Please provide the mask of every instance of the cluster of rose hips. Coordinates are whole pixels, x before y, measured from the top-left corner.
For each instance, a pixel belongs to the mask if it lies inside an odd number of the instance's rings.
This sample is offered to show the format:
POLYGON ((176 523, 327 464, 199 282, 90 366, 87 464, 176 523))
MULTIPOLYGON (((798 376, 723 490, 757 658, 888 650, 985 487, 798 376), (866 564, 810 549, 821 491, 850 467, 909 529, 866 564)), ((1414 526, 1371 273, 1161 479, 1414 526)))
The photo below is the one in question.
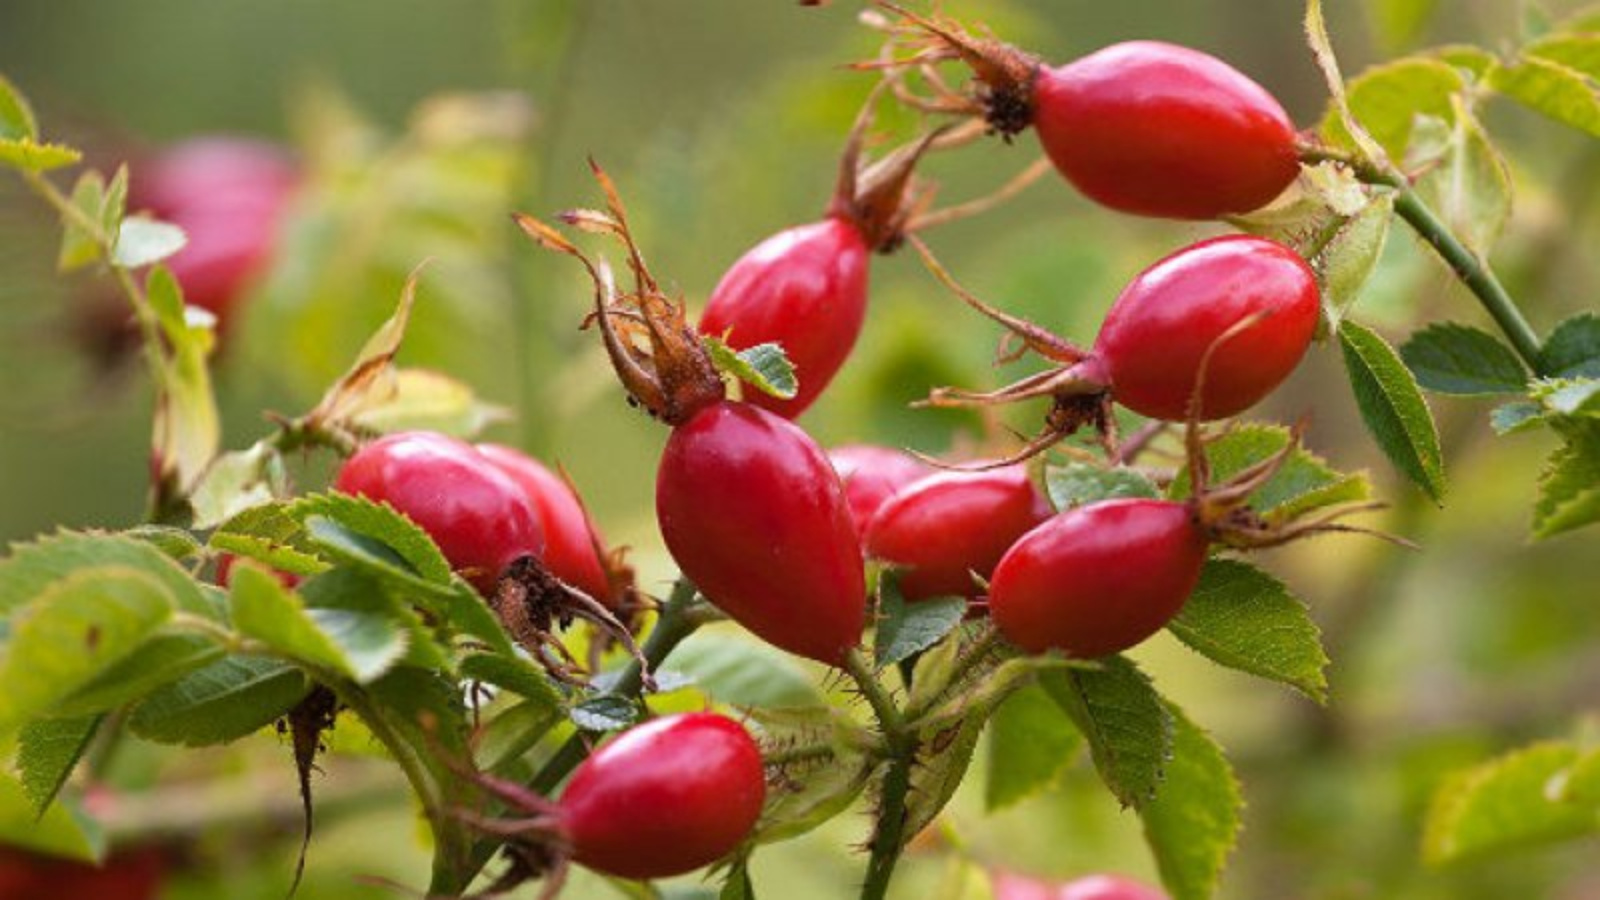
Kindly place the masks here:
MULTIPOLYGON (((914 237, 908 195, 912 169, 932 137, 862 168, 857 127, 827 216, 764 240, 729 268, 696 324, 660 288, 635 244, 614 186, 596 166, 608 209, 564 213, 565 224, 618 239, 627 249, 628 288, 549 225, 525 216, 517 221, 535 242, 581 260, 594 282, 593 325, 633 403, 671 428, 655 482, 661 536, 684 577, 722 612, 770 645, 839 668, 862 643, 870 611, 867 560, 897 569, 905 599, 967 596, 1017 649, 1091 658, 1131 648, 1164 626, 1185 604, 1213 543, 1257 547, 1286 538, 1250 516, 1245 498, 1272 473, 1272 461, 1210 486, 1194 422, 1234 416, 1271 392, 1295 368, 1313 336, 1321 307, 1316 275, 1294 251, 1268 240, 1237 235, 1208 240, 1174 253, 1140 274, 1118 297, 1088 350, 966 296, 1055 367, 995 392, 935 391, 931 403, 985 404, 1044 397, 1052 403, 1044 436, 1018 455, 950 472, 891 448, 855 446, 826 452, 793 420, 818 398, 848 357, 866 315, 869 257, 914 237), (1122 498, 1054 513, 1020 460, 1081 426, 1101 428, 1114 458, 1111 402, 1158 421, 1189 423, 1193 497, 1185 501, 1122 498), (799 374, 796 393, 730 398, 710 339, 737 350, 778 343, 799 374)), ((1298 174, 1296 135, 1281 107, 1259 86, 1214 57, 1150 41, 1117 45, 1055 70, 997 41, 973 38, 949 23, 906 15, 897 40, 916 54, 881 66, 900 99, 936 113, 976 114, 1007 135, 1032 125, 1053 165, 1085 194, 1110 208, 1143 215, 1205 219, 1262 207, 1298 174), (966 61, 977 75, 976 92, 918 98, 905 88, 904 72, 950 59, 966 61)), ((338 474, 336 489, 387 503, 417 522, 535 654, 561 654, 548 625, 575 616, 626 629, 632 586, 567 481, 517 451, 419 432, 385 437, 358 449, 338 474)), ((759 815, 765 790, 760 753, 741 725, 710 713, 659 718, 616 737, 582 765, 555 803, 512 784, 489 782, 505 802, 530 814, 507 834, 612 875, 645 878, 686 872, 728 854, 743 841, 759 815)))

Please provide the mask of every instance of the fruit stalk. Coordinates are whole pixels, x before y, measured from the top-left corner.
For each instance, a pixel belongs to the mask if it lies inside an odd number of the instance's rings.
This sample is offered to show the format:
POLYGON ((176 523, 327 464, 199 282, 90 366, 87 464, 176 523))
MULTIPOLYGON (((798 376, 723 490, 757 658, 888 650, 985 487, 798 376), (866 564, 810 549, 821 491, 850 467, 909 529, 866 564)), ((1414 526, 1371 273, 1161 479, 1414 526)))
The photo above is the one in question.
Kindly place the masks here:
POLYGON ((853 649, 845 658, 844 669, 856 684, 877 718, 885 743, 884 748, 889 758, 889 767, 883 779, 870 846, 870 857, 860 900, 883 900, 904 844, 903 828, 906 817, 906 802, 910 787, 910 775, 917 747, 915 733, 907 727, 905 718, 874 673, 870 664, 859 649, 853 649))

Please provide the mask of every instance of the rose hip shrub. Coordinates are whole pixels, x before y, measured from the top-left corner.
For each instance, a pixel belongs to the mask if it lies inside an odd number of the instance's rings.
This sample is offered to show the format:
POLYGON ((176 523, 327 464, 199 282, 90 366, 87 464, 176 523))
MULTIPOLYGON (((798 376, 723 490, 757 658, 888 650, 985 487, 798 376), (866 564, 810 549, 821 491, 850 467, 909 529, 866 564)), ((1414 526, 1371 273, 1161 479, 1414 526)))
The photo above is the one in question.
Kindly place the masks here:
MULTIPOLYGON (((1370 742, 1326 672, 1385 617, 1405 547, 1445 492, 1444 455, 1460 439, 1436 426, 1423 393, 1506 396, 1490 419, 1499 432, 1546 430, 1558 445, 1537 488, 1535 537, 1569 532, 1598 519, 1600 318, 1585 313, 1538 332, 1489 264, 1509 185, 1478 106, 1501 95, 1584 129, 1600 17, 1535 22, 1538 38, 1499 55, 1460 46, 1400 61, 1345 84, 1314 0, 1304 24, 1332 98, 1325 116, 1299 130, 1262 82, 1202 50, 1137 39, 1054 65, 978 24, 882 2, 861 18, 884 38, 881 53, 831 77, 867 86, 816 222, 749 233, 712 288, 655 272, 653 243, 689 226, 657 211, 639 228, 601 159, 627 159, 625 149, 595 146, 592 190, 560 171, 541 190, 568 208, 493 216, 496 237, 584 277, 531 288, 506 328, 557 329, 573 375, 517 358, 524 439, 481 434, 500 414, 448 373, 412 366, 405 341, 426 329, 412 314, 456 268, 413 270, 395 310, 305 413, 272 412, 254 443, 227 451, 208 365, 218 316, 257 263, 239 236, 267 233, 298 178, 277 153, 234 143, 192 145, 118 176, 81 172, 13 85, 0 80, 0 162, 64 221, 70 253, 115 285, 139 329, 154 393, 149 520, 123 529, 60 529, 12 547, 0 565, 0 746, 17 749, 0 781, 0 834, 57 856, 104 853, 76 806, 115 777, 118 748, 217 746, 266 732, 298 778, 306 838, 345 774, 322 755, 357 742, 406 779, 429 832, 426 882, 401 887, 436 897, 509 894, 536 880, 552 896, 575 865, 620 884, 698 875, 724 898, 770 896, 763 860, 772 845, 815 831, 865 858, 841 883, 868 900, 919 889, 897 881, 903 859, 938 853, 951 888, 987 883, 1000 900, 1405 894, 1429 879, 1396 861, 1399 829, 1424 834, 1423 858, 1438 865, 1591 831, 1600 819, 1592 737, 1549 740, 1440 780, 1463 748, 1408 744, 1405 765, 1439 784, 1366 806, 1401 777, 1391 770, 1356 792, 1335 780, 1370 742), (1165 892, 1114 874, 1053 881, 1010 874, 1025 841, 970 840, 971 806, 950 801, 976 782, 990 811, 1094 779, 1139 828, 1165 892), (1003 289, 1045 296, 982 298, 942 262, 1005 246, 1019 231, 1017 194, 1084 233, 1112 232, 1121 215, 1206 222, 1205 232, 1152 226, 1136 251, 1103 254, 1121 292, 1007 273, 1003 289), (1358 302, 1397 220, 1454 280, 1448 300, 1479 302, 1494 328, 1435 320, 1393 349, 1358 302), (1267 723, 1242 781, 1210 724, 1271 715, 1260 694, 1186 684, 1200 660, 1290 688, 1310 702, 1286 735, 1267 723), (869 258, 908 244, 929 273, 909 291, 941 367, 902 364, 869 258), (973 411, 944 444, 888 415, 840 425, 858 379, 893 384, 895 402, 973 411), (573 447, 550 400, 572 392, 605 396, 636 431, 602 448, 573 447), (1269 575, 1253 554, 1331 534, 1356 535, 1325 580, 1269 575), (936 185, 988 151, 1030 161, 993 195, 946 205, 936 185), (958 332, 998 339, 997 360, 1022 368, 991 385, 941 386, 928 372, 961 372, 958 332), (1359 419, 1396 476, 1380 491, 1338 442, 1326 460, 1304 446, 1359 419), (1292 865, 1225 867, 1233 851, 1282 833, 1318 832, 1292 865), (632 513, 613 522, 556 460, 612 474, 632 513), (649 568, 638 580, 605 535, 634 534, 649 568), (1332 413, 1327 371, 1344 367, 1354 414, 1332 413), (1357 820, 1362 840, 1322 838, 1315 821, 1357 820), (1033 186, 1053 168, 1095 204, 1033 186), (1301 875, 1312 854, 1339 860, 1341 873, 1301 875), (646 491, 620 467, 651 456, 646 491), (1013 430, 1013 415, 1044 418, 1031 439, 1013 430), (1291 401, 1279 389, 1304 366, 1306 390, 1291 401), (1247 795, 1264 825, 1240 836, 1247 795), (1318 628, 1329 594, 1353 597, 1318 628), (1389 503, 1402 507, 1391 519, 1354 518, 1389 503), (1312 405, 1291 427, 1266 416, 1312 405)), ((97 871, 7 851, 0 892, 91 891, 147 892, 233 810, 173 823, 160 785, 144 813, 174 850, 138 867, 141 834, 118 808, 97 810, 117 845, 97 871)), ((1101 869, 1103 837, 1073 814, 1071 835, 1029 830, 1062 871, 1101 869)), ((1425 896, 1556 896, 1479 870, 1425 896)), ((480 118, 449 105, 413 138, 449 142, 480 118)), ((401 190, 361 208, 379 242, 401 190)), ((1581 627, 1557 620, 1505 630, 1504 639, 1581 627)), ((802 111, 775 103, 762 109, 780 132, 802 111)), ((641 897, 706 886, 625 884, 641 897)))

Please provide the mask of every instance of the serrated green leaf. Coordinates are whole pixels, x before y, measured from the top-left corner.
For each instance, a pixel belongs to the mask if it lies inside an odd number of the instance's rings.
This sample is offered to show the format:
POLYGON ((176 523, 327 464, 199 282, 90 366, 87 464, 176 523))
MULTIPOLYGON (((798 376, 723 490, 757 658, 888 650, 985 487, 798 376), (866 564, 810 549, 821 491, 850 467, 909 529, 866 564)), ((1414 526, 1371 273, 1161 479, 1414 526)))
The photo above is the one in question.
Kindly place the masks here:
POLYGON ((1350 147, 1364 159, 1377 164, 1385 159, 1384 150, 1353 113, 1348 94, 1327 30, 1321 0, 1307 0, 1303 25, 1306 38, 1316 63, 1328 88, 1333 112, 1350 147))
POLYGON ((303 497, 289 507, 289 514, 303 522, 313 543, 344 561, 374 568, 382 574, 396 574, 408 581, 421 581, 440 586, 451 584, 451 567, 429 535, 407 517, 385 504, 379 504, 365 498, 335 493, 303 497))
POLYGON ((879 618, 876 627, 874 646, 875 662, 880 669, 908 659, 932 646, 952 631, 964 618, 969 604, 965 597, 946 597, 930 598, 911 603, 905 600, 899 589, 897 575, 892 571, 885 571, 879 580, 878 603, 879 618))
POLYGON ((817 705, 822 699, 809 675, 791 656, 764 643, 733 635, 701 630, 674 649, 671 658, 672 669, 693 677, 698 687, 720 703, 743 707, 801 707, 817 705))
POLYGON ((117 566, 135 569, 156 579, 182 610, 212 619, 219 618, 219 609, 202 591, 185 570, 149 543, 120 535, 74 532, 61 532, 13 548, 12 556, 0 561, 0 614, 6 614, 31 601, 55 582, 80 572, 108 566, 117 566))
MULTIPOLYGON (((1333 470, 1323 459, 1300 447, 1292 452, 1275 476, 1249 497, 1250 506, 1258 513, 1281 523, 1318 509, 1369 499, 1371 489, 1364 473, 1341 473, 1333 470)), ((1291 440, 1291 431, 1283 426, 1248 423, 1234 427, 1207 443, 1205 450, 1214 482, 1221 482, 1281 452, 1291 440)), ((1180 469, 1167 491, 1170 499, 1185 499, 1192 493, 1187 469, 1180 469)))
POLYGON ((759 344, 737 352, 718 337, 704 337, 704 344, 710 354, 713 363, 719 371, 732 376, 766 394, 782 399, 792 399, 798 393, 798 383, 794 367, 779 344, 773 343, 759 344))
POLYGON ((1469 249, 1486 258, 1510 217, 1512 198, 1512 187, 1506 164, 1461 95, 1450 98, 1454 109, 1443 154, 1417 183, 1416 191, 1440 216, 1469 249))
POLYGON ((58 803, 53 804, 41 815, 35 812, 32 802, 21 785, 8 773, 0 772, 0 845, 22 848, 47 855, 88 862, 98 862, 105 852, 104 837, 93 819, 74 808, 58 803))
POLYGON ((1513 401, 1496 408, 1491 413, 1491 425, 1497 434, 1504 435, 1526 430, 1543 423, 1546 411, 1542 404, 1529 401, 1513 401))
POLYGON ((1579 377, 1600 378, 1600 315, 1584 313, 1563 321, 1545 341, 1540 353, 1542 373, 1553 378, 1575 378, 1579 377))
POLYGON ((563 699, 542 669, 521 656, 489 653, 473 653, 464 658, 459 666, 462 679, 478 680, 512 692, 541 707, 557 710, 563 706, 563 699))
POLYGON ((748 842, 755 845, 785 840, 807 832, 848 809, 869 781, 877 765, 865 750, 874 740, 864 728, 831 706, 818 706, 781 709, 750 708, 749 723, 761 749, 767 772, 767 792, 762 812, 748 842))
POLYGON ((0 164, 27 171, 40 172, 48 171, 77 163, 82 157, 81 152, 71 147, 54 143, 42 143, 32 138, 23 137, 15 139, 0 139, 0 164))
POLYGON ((1600 79, 1600 38, 1592 34, 1563 33, 1544 38, 1525 46, 1522 51, 1523 55, 1548 60, 1580 73, 1592 79, 1600 79))
POLYGON ((1556 121, 1595 136, 1600 136, 1600 97, 1583 73, 1553 60, 1536 56, 1524 56, 1516 64, 1494 69, 1488 79, 1491 87, 1519 103, 1556 121))
POLYGON ((1342 223, 1311 261, 1321 283, 1324 318, 1330 329, 1335 331, 1366 285, 1381 258, 1394 212, 1394 198, 1391 193, 1372 199, 1359 212, 1342 223))
POLYGON ((1436 502, 1441 500, 1445 490, 1442 454, 1433 417, 1414 380, 1394 350, 1376 333, 1348 319, 1338 331, 1345 365, 1362 418, 1381 449, 1393 464, 1436 502))
MULTIPOLYGON (((63 217, 64 230, 57 263, 59 271, 69 272, 90 264, 100 258, 102 250, 101 235, 92 233, 77 225, 70 217, 63 217)), ((92 222, 99 224, 106 202, 106 184, 102 175, 98 171, 90 170, 82 174, 74 186, 68 202, 92 222)))
POLYGON ((359 429, 383 434, 419 430, 442 433, 465 439, 475 437, 488 426, 511 419, 509 410, 481 401, 465 383, 435 371, 412 368, 395 369, 386 390, 369 392, 348 408, 346 421, 359 429))
POLYGON ((242 562, 233 568, 229 598, 232 621, 239 633, 259 641, 284 656, 307 665, 339 673, 365 684, 381 676, 405 654, 409 636, 392 619, 374 610, 309 608, 299 595, 286 589, 275 576, 252 563, 242 562))
POLYGON ((141 525, 121 531, 123 535, 150 544, 175 561, 183 561, 195 558, 203 552, 203 545, 187 530, 171 526, 153 525, 141 525))
POLYGON ((135 708, 127 723, 132 733, 158 743, 192 746, 205 746, 228 743, 260 730, 287 714, 312 688, 303 671, 279 660, 248 656, 229 656, 211 664, 152 694, 135 708))
POLYGON ((919 730, 917 747, 910 773, 910 783, 901 840, 908 842, 934 821, 957 791, 964 779, 980 739, 987 716, 987 710, 974 710, 952 723, 941 726, 926 726, 919 730))
POLYGON ((1561 429, 1565 443, 1550 456, 1540 480, 1540 493, 1534 509, 1533 533, 1535 538, 1544 539, 1600 521, 1600 423, 1590 421, 1561 429))
MULTIPOLYGON (((1428 116, 1449 121, 1453 115, 1451 98, 1465 89, 1466 85, 1458 69, 1444 61, 1425 56, 1413 56, 1369 68, 1350 81, 1347 91, 1350 113, 1392 158, 1398 160, 1407 157, 1415 124, 1419 117, 1428 116)), ((1335 104, 1324 117, 1321 128, 1324 138, 1339 146, 1355 149, 1357 145, 1350 135, 1338 108, 1335 104)))
POLYGON ((224 651, 211 636, 192 633, 165 632, 156 634, 121 661, 112 666, 61 702, 53 713, 71 716, 104 712, 142 698, 152 692, 221 657, 224 651))
POLYGON ((485 723, 474 749, 474 759, 480 770, 499 774, 518 761, 534 747, 555 725, 564 720, 560 707, 532 701, 524 701, 503 709, 485 723))
POLYGON ((0 139, 9 140, 38 137, 37 121, 29 102, 19 89, 8 79, 0 74, 0 139))
POLYGON ((201 529, 215 528, 247 510, 270 503, 287 491, 286 467, 281 455, 268 441, 260 441, 246 450, 229 452, 216 457, 191 492, 190 503, 194 516, 194 527, 201 529))
POLYGON ((1325 703, 1327 686, 1325 671, 1329 661, 1320 639, 1320 632, 1305 608, 1281 581, 1245 562, 1223 559, 1208 560, 1198 584, 1183 608, 1167 627, 1181 641, 1217 663, 1291 686, 1319 703, 1325 703))
POLYGON ((1103 658, 1099 670, 1064 670, 1041 673, 1040 683, 1052 699, 1067 713, 1088 742, 1095 766, 1103 782, 1124 807, 1144 807, 1156 796, 1172 754, 1174 738, 1173 718, 1147 676, 1126 658, 1116 655, 1103 658))
POLYGON ((55 581, 12 615, 10 638, 0 650, 0 683, 8 686, 0 695, 0 733, 7 732, 32 718, 52 712, 60 702, 135 651, 172 617, 177 602, 158 578, 133 567, 108 565, 79 571, 55 581))
POLYGON ((1592 807, 1562 801, 1558 787, 1581 757, 1578 748, 1568 743, 1551 742, 1527 747, 1450 777, 1438 788, 1424 826, 1423 856, 1431 865, 1441 865, 1503 851, 1600 832, 1600 818, 1592 807))
POLYGON ((1154 800, 1140 810, 1145 836, 1157 863, 1164 884, 1174 900, 1207 900, 1214 896, 1227 858, 1235 847, 1242 824, 1243 800, 1238 781, 1220 747, 1175 705, 1165 704, 1174 724, 1173 756, 1166 769, 1166 778, 1154 800))
POLYGON ((156 316, 164 339, 158 378, 158 393, 152 441, 152 460, 163 490, 187 497, 219 452, 221 436, 220 418, 213 393, 207 360, 214 346, 213 319, 206 315, 193 318, 187 314, 178 282, 165 267, 155 266, 146 279, 146 296, 156 316))
POLYGON ((1600 379, 1588 378, 1573 379, 1543 380, 1535 385, 1531 395, 1540 401, 1549 412, 1563 419, 1591 418, 1600 417, 1600 379))
POLYGON ((1050 787, 1076 758, 1084 745, 1084 738, 1049 695, 1040 686, 1028 686, 1013 693, 996 708, 988 723, 989 746, 985 792, 986 808, 991 811, 1005 808, 1050 787))
POLYGON ((569 711, 569 718, 581 729, 598 732, 618 731, 629 727, 639 720, 640 714, 639 704, 631 698, 614 694, 600 694, 573 706, 569 711))
POLYGON ((120 225, 111 258, 112 263, 123 268, 135 269, 161 262, 179 252, 187 243, 188 239, 183 229, 173 224, 138 215, 124 218, 120 225))
POLYGON ((42 815, 53 802, 92 739, 104 717, 93 715, 80 717, 39 719, 29 723, 18 735, 16 766, 21 785, 33 805, 34 813, 42 815))
POLYGON ((274 570, 301 576, 315 575, 328 569, 328 564, 317 556, 315 547, 306 536, 300 521, 289 514, 289 505, 284 503, 268 503, 241 511, 219 526, 208 539, 208 545, 214 549, 259 562, 274 570))
POLYGON ((1102 500, 1120 498, 1155 498, 1160 496, 1160 491, 1149 478, 1134 469, 1123 467, 1109 468, 1078 462, 1046 468, 1045 479, 1050 500, 1058 511, 1102 500))
POLYGON ((1479 329, 1456 323, 1445 322, 1433 324, 1413 334, 1400 349, 1400 356, 1424 389, 1440 393, 1464 395, 1519 393, 1527 388, 1527 373, 1513 351, 1493 336, 1479 329))

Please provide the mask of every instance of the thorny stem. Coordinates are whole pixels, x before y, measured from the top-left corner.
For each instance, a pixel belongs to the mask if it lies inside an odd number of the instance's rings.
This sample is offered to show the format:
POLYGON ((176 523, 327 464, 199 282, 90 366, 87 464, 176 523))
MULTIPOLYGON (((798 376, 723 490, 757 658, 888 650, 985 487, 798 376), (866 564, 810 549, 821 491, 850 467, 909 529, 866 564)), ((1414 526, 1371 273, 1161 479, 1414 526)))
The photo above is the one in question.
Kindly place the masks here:
POLYGON ((1301 160, 1308 163, 1331 161, 1347 166, 1356 177, 1365 183, 1395 189, 1395 211, 1422 239, 1427 242, 1487 311, 1518 354, 1535 374, 1544 374, 1540 353, 1541 342, 1519 307, 1484 260, 1466 246, 1422 199, 1403 174, 1326 148, 1301 146, 1301 160))
POLYGON ((854 681, 871 707, 883 733, 889 765, 882 784, 870 846, 870 857, 865 880, 860 894, 861 900, 880 900, 885 896, 904 844, 904 824, 907 816, 906 803, 917 746, 916 732, 908 727, 906 718, 877 677, 870 664, 859 649, 852 649, 844 660, 843 669, 854 681))

